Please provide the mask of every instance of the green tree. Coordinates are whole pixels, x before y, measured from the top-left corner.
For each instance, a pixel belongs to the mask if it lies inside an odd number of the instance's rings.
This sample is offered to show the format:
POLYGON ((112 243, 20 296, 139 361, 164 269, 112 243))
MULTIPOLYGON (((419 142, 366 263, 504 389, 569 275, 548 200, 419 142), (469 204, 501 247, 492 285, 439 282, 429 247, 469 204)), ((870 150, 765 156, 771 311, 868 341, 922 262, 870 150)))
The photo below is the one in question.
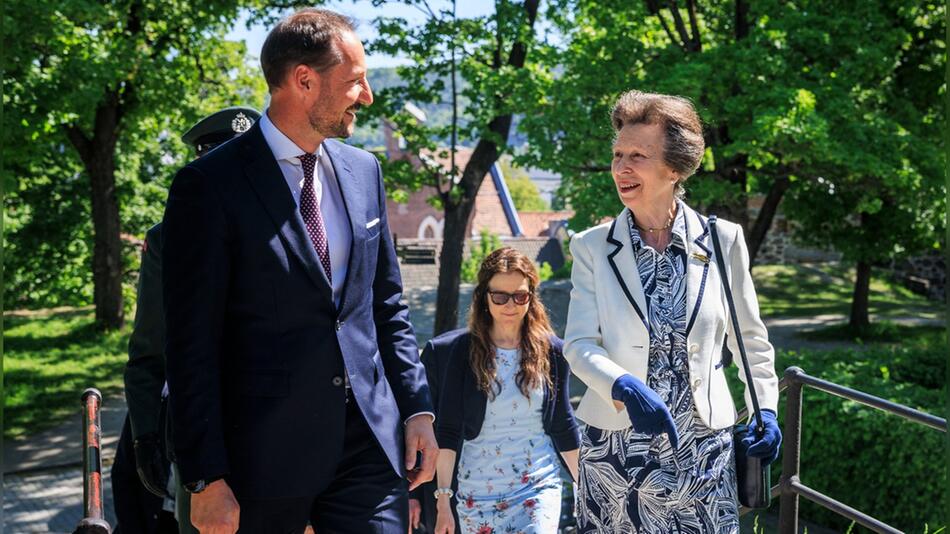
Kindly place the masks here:
POLYGON ((588 226, 620 210, 608 171, 612 133, 607 119, 610 105, 618 93, 633 88, 691 97, 706 123, 707 156, 699 173, 686 183, 691 204, 746 225, 750 254, 754 257, 781 202, 807 242, 841 249, 847 259, 858 263, 853 319, 866 324, 868 265, 934 244, 935 218, 945 209, 934 201, 934 184, 942 165, 938 124, 944 119, 939 104, 945 90, 940 79, 944 7, 922 2, 899 6, 883 1, 809 1, 713 2, 658 0, 639 2, 565 0, 554 21, 566 36, 564 44, 549 53, 561 67, 534 108, 527 109, 522 125, 530 141, 521 161, 563 173, 563 190, 576 213, 574 224, 588 226), (749 192, 766 193, 765 205, 754 222, 748 221, 745 208, 749 192), (880 211, 882 220, 904 225, 906 232, 871 220, 880 211))
POLYGON ((188 156, 177 135, 200 116, 226 104, 262 105, 263 85, 245 61, 245 46, 223 39, 242 7, 255 7, 258 2, 234 0, 195 3, 183 0, 41 1, 4 3, 4 79, 3 152, 8 195, 5 207, 9 220, 8 290, 14 292, 7 302, 24 305, 88 301, 88 269, 92 264, 92 296, 99 328, 119 328, 124 321, 122 279, 131 251, 123 253, 121 233, 140 234, 160 217, 165 188, 173 172, 188 156))
POLYGON ((814 150, 811 146, 824 135, 823 124, 802 101, 798 86, 786 83, 774 38, 751 31, 757 19, 749 11, 748 2, 647 1, 643 2, 564 0, 553 21, 566 37, 564 45, 549 53, 560 66, 558 77, 552 79, 537 107, 526 111, 522 125, 529 139, 528 150, 519 161, 560 172, 564 179, 562 191, 575 212, 574 225, 588 226, 620 210, 609 173, 612 133, 609 123, 610 106, 619 93, 631 89, 682 95, 694 100, 706 124, 707 157, 699 173, 686 183, 691 203, 748 226, 746 206, 749 191, 771 192, 770 197, 750 233, 750 251, 754 255, 772 221, 775 209, 799 160, 814 150), (769 120, 756 120, 766 110, 769 120), (797 143, 784 142, 793 137, 797 143))
MULTIPOLYGON (((487 172, 506 150, 514 114, 521 111, 524 100, 540 98, 534 80, 546 74, 527 58, 535 50, 539 0, 496 0, 494 12, 486 16, 466 18, 456 16, 454 1, 436 11, 424 0, 403 0, 395 2, 416 7, 428 17, 423 24, 410 29, 406 20, 398 18, 378 18, 375 23, 380 36, 370 44, 371 51, 411 57, 414 63, 397 69, 403 84, 380 91, 370 112, 385 117, 394 124, 411 152, 424 155, 436 154, 450 162, 448 170, 433 158, 421 157, 417 169, 409 161, 386 161, 385 168, 389 188, 415 190, 426 184, 437 189, 435 201, 445 213, 444 241, 440 259, 440 270, 434 330, 436 334, 455 328, 463 248, 477 193, 487 172), (441 101, 447 85, 453 117, 446 126, 440 127, 419 122, 404 106, 406 102, 423 104, 441 101), (475 147, 463 167, 456 160, 457 147, 464 144, 475 147), (448 139, 448 149, 438 145, 448 139)), ((376 5, 387 3, 377 0, 376 5)))
POLYGON ((542 198, 536 185, 524 169, 513 165, 510 157, 503 157, 499 162, 505 181, 513 200, 515 207, 518 211, 550 211, 550 207, 546 201, 542 198))
POLYGON ((819 2, 809 3, 806 9, 783 13, 791 46, 811 51, 804 40, 814 38, 839 39, 852 44, 854 53, 833 59, 835 66, 814 89, 818 108, 834 135, 828 144, 811 180, 801 180, 791 188, 785 210, 801 229, 795 234, 806 243, 834 248, 842 253, 845 260, 856 263, 856 276, 850 318, 850 328, 860 331, 869 327, 869 285, 872 266, 940 246, 947 205, 933 200, 943 197, 945 164, 942 137, 936 125, 945 124, 946 85, 941 72, 944 61, 945 6, 920 1, 898 6, 882 1, 851 4, 845 17, 837 9, 819 2))

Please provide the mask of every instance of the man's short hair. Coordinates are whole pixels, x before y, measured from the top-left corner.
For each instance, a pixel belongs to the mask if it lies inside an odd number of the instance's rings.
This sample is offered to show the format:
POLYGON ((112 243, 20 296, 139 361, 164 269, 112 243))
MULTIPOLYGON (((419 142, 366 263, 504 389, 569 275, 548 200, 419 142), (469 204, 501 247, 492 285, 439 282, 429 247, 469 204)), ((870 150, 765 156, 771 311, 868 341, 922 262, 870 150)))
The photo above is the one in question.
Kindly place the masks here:
POLYGON ((298 11, 280 21, 269 33, 263 45, 261 53, 261 63, 266 82, 271 91, 281 86, 290 70, 300 64, 306 64, 317 72, 322 72, 342 62, 342 57, 335 43, 347 32, 355 33, 355 24, 350 18, 326 9, 306 8, 298 11))

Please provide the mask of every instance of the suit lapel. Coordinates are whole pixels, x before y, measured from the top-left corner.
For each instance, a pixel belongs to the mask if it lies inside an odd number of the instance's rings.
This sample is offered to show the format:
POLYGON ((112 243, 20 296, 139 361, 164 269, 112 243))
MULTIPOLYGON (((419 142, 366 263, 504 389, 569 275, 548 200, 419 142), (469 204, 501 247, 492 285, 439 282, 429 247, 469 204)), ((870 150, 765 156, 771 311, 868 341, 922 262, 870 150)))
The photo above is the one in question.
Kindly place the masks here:
POLYGON ((347 273, 342 288, 339 309, 343 308, 349 283, 362 259, 362 253, 363 247, 356 247, 357 239, 361 244, 365 239, 365 228, 361 228, 356 219, 360 213, 364 213, 365 191, 361 190, 360 185, 339 149, 338 143, 334 141, 323 142, 324 149, 334 170, 344 206, 350 226, 351 236, 347 265, 347 273))
POLYGON ((245 146, 244 152, 247 156, 246 175, 276 227, 286 247, 302 264, 309 277, 325 297, 332 301, 332 289, 319 263, 319 259, 307 233, 306 228, 296 204, 277 163, 261 132, 259 124, 255 124, 248 132, 241 136, 240 140, 245 146))
POLYGON ((615 248, 608 253, 607 258, 613 272, 625 296, 648 331, 650 327, 645 316, 646 304, 644 292, 635 260, 627 226, 628 210, 625 208, 612 223, 607 236, 607 242, 615 248))
POLYGON ((706 285, 711 253, 705 242, 708 236, 708 229, 703 217, 680 201, 683 210, 687 228, 688 251, 687 266, 687 310, 689 310, 689 318, 686 330, 688 336, 695 321, 701 306, 706 285))

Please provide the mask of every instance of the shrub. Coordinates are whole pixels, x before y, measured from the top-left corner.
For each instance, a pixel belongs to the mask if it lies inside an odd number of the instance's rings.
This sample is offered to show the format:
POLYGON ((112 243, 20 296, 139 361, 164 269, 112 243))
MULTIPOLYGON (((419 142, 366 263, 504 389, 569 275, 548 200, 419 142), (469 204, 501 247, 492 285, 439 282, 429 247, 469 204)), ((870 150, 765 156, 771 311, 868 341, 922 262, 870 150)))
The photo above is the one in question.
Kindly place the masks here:
MULTIPOLYGON (((805 388, 802 415, 802 440, 800 478, 804 484, 904 531, 915 532, 933 531, 947 525, 942 508, 945 434, 899 417, 809 388, 805 388)), ((945 375, 947 344, 944 337, 924 334, 901 347, 878 346, 826 351, 779 352, 776 368, 780 375, 789 366, 799 366, 808 374, 929 413, 942 413, 947 392, 942 379, 945 375)), ((800 518, 843 530, 850 525, 850 521, 801 498, 800 518)), ((782 472, 780 460, 773 465, 773 483, 777 483, 782 472)), ((784 393, 779 408, 780 422, 784 425, 784 393)), ((741 395, 741 384, 731 378, 735 392, 741 395)), ((866 532, 862 527, 854 527, 854 532, 866 532)))
POLYGON ((461 268, 461 280, 465 283, 477 283, 477 275, 482 262, 491 252, 503 246, 498 236, 491 233, 487 230, 480 231, 480 240, 471 242, 469 257, 463 260, 461 268))
POLYGON ((548 280, 552 278, 554 272, 551 266, 548 262, 542 262, 537 269, 539 279, 543 282, 548 280))

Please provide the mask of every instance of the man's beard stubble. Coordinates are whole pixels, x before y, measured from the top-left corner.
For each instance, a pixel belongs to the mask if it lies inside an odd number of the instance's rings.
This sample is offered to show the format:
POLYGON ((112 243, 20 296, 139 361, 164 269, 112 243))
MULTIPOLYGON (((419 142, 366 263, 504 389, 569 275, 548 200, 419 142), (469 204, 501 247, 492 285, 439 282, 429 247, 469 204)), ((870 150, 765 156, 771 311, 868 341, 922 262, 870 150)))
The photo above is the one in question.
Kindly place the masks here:
POLYGON ((351 127, 355 128, 356 116, 356 112, 360 109, 361 105, 357 104, 346 109, 354 114, 353 122, 348 126, 345 122, 345 115, 336 120, 330 117, 322 116, 315 105, 308 114, 308 120, 310 125, 313 130, 325 138, 348 138, 353 134, 351 127))

